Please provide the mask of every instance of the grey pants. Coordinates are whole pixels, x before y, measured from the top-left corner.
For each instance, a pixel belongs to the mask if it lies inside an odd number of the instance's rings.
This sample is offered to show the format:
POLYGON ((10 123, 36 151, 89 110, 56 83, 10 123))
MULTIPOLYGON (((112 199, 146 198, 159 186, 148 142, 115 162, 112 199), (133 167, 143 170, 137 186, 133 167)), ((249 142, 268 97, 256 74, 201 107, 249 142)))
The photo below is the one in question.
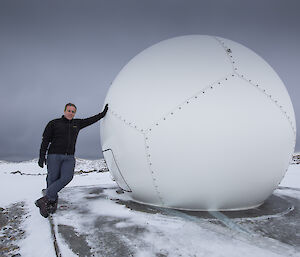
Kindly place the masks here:
POLYGON ((47 187, 46 196, 52 201, 56 201, 58 197, 57 193, 69 183, 72 179, 74 175, 75 161, 74 155, 52 154, 48 154, 47 159, 47 171, 48 171, 46 180, 47 182, 47 187))

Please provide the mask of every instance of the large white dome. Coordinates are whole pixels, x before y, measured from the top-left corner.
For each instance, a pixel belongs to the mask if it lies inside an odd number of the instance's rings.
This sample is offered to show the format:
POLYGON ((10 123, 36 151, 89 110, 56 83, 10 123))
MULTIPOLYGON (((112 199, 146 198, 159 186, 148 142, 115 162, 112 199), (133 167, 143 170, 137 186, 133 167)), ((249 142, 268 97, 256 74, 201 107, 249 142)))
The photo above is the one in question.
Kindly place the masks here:
POLYGON ((219 37, 196 35, 178 37, 163 41, 143 51, 131 60, 121 71, 112 84, 105 101, 109 106, 109 111, 101 124, 101 137, 103 153, 111 173, 119 185, 130 194, 133 200, 153 205, 180 209, 203 210, 228 210, 252 208, 261 204, 269 196, 282 180, 294 152, 296 137, 295 116, 290 98, 284 85, 273 69, 260 57, 249 49, 235 42, 219 37))

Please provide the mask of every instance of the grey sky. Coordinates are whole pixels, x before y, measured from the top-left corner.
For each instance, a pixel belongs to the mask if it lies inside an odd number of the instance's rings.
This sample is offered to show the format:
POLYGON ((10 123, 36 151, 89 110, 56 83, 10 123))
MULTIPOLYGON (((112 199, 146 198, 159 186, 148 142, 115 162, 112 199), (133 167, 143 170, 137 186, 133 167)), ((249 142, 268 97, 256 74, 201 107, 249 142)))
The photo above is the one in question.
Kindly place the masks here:
MULTIPOLYGON (((101 111, 105 96, 111 83, 123 66, 140 51, 162 40, 180 35, 197 34, 216 35, 236 41, 252 49, 266 60, 277 72, 285 84, 291 97, 296 115, 297 124, 299 128, 300 104, 298 100, 300 93, 299 81, 300 53, 300 2, 296 0, 243 1, 237 0, 192 1, 186 0, 177 1, 165 0, 120 0, 94 1, 84 0, 34 1, 0 0, 0 113, 1 117, 0 136, 0 159, 19 160, 37 157, 43 130, 48 121, 61 116, 66 102, 73 102, 78 106, 77 118, 88 117, 101 111)), ((102 158, 99 130, 99 122, 81 131, 78 138, 76 156, 87 158, 102 158)), ((299 136, 295 150, 300 151, 299 136)))

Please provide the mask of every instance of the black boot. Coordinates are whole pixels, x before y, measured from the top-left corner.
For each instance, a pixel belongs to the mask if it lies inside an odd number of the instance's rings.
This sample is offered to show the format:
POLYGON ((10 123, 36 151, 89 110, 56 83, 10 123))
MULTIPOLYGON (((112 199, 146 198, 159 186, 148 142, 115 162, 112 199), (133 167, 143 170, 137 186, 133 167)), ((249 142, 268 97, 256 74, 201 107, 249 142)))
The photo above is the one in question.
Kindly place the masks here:
POLYGON ((45 196, 42 197, 35 201, 35 205, 40 208, 40 213, 43 217, 47 218, 49 215, 49 209, 48 211, 49 206, 49 202, 50 202, 48 198, 45 196))
POLYGON ((50 201, 48 208, 49 213, 53 214, 54 213, 55 213, 57 209, 58 199, 55 201, 50 201))
MULTIPOLYGON (((52 214, 56 212, 57 209, 58 199, 54 200, 56 201, 51 201, 50 199, 48 207, 48 212, 52 214)), ((42 193, 45 197, 47 191, 45 190, 47 189, 42 189, 42 193)))

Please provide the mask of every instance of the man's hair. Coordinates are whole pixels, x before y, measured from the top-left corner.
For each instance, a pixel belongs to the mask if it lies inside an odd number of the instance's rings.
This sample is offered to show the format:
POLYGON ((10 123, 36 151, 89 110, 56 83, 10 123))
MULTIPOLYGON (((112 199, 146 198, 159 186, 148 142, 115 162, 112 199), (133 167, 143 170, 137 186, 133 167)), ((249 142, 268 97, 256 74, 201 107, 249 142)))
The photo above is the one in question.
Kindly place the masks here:
POLYGON ((66 112, 67 106, 71 106, 75 107, 75 110, 77 110, 77 106, 76 108, 75 104, 71 103, 67 103, 65 106, 64 112, 65 110, 66 112))

